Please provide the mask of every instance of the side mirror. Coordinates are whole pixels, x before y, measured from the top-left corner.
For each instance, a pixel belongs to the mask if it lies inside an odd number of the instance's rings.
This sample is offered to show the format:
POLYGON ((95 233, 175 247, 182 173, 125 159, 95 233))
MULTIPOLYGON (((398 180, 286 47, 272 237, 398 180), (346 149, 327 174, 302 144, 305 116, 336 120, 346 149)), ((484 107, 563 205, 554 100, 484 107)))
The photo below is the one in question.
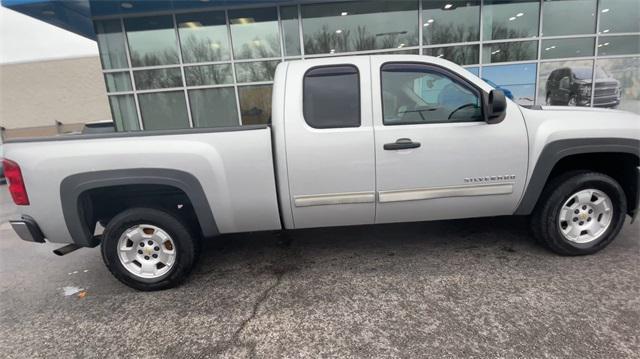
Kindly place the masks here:
POLYGON ((495 124, 499 123, 503 121, 506 115, 507 101, 504 92, 501 90, 495 89, 490 91, 487 102, 487 110, 485 116, 487 124, 495 124))
POLYGON ((568 76, 564 76, 560 81, 559 86, 560 89, 567 90, 570 88, 570 81, 568 76))

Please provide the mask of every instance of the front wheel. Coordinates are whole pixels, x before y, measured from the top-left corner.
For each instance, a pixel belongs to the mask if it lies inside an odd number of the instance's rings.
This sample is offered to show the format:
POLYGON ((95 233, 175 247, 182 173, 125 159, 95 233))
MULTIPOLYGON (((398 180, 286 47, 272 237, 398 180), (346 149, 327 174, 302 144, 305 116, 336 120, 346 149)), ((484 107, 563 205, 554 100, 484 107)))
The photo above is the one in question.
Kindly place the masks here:
POLYGON ((564 255, 582 255, 595 253, 605 247, 614 240, 623 226, 626 210, 626 199, 624 191, 614 179, 604 174, 592 172, 572 172, 564 175, 550 182, 545 188, 532 217, 532 228, 536 238, 554 252, 564 255))
POLYGON ((102 256, 105 263, 113 275, 123 283, 135 289, 148 291, 164 289, 172 287, 183 281, 189 273, 194 264, 196 255, 196 240, 182 220, 171 213, 156 209, 148 208, 132 208, 122 212, 109 221, 104 230, 102 242, 102 256))

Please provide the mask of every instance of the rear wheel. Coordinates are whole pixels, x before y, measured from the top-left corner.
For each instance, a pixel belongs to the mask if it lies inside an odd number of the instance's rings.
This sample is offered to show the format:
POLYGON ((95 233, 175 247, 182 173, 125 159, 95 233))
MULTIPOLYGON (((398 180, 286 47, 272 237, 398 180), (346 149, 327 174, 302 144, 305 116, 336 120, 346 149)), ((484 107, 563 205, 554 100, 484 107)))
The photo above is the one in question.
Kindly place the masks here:
POLYGON ((538 205, 532 217, 532 228, 536 238, 554 252, 564 255, 582 255, 595 253, 605 247, 616 238, 623 225, 626 211, 626 199, 624 191, 614 179, 604 174, 591 172, 572 172, 559 177, 548 184, 543 192, 538 205))
POLYGON ((148 208, 133 208, 122 212, 109 221, 103 234, 102 249, 103 260, 114 276, 123 283, 133 288, 141 290, 158 290, 173 287, 184 280, 194 265, 196 254, 197 240, 178 216, 161 210, 148 208))

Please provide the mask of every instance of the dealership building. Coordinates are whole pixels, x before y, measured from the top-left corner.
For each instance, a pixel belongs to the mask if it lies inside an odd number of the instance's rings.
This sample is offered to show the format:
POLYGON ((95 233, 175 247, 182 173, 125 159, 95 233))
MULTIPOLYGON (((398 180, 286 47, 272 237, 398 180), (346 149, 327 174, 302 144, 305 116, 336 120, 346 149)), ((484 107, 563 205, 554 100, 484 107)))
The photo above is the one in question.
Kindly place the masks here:
POLYGON ((110 109, 117 129, 122 131, 246 125, 269 123, 271 110, 271 93, 275 68, 282 61, 345 55, 385 54, 417 54, 441 57, 454 62, 503 89, 517 102, 524 105, 542 104, 613 107, 640 113, 640 0, 525 0, 323 1, 291 1, 199 0, 187 1, 1 0, 4 6, 97 41, 110 109))

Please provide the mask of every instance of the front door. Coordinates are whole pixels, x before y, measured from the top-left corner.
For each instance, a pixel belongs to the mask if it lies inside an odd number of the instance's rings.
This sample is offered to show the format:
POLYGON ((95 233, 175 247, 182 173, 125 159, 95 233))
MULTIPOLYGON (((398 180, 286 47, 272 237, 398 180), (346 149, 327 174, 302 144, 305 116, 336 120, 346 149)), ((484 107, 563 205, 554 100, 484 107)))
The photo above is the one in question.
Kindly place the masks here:
POLYGON ((371 103, 370 65, 368 57, 346 59, 332 58, 290 63, 287 73, 285 128, 287 169, 294 226, 298 228, 363 224, 373 224, 375 213, 375 166, 371 103))
POLYGON ((377 192, 376 223, 429 220, 512 214, 517 206, 525 183, 528 155, 527 135, 522 115, 517 105, 508 100, 507 117, 499 124, 487 124, 482 117, 482 92, 490 89, 479 80, 472 82, 456 72, 465 70, 449 70, 438 63, 396 62, 373 57, 371 62, 373 88, 383 92, 373 97, 377 192))

